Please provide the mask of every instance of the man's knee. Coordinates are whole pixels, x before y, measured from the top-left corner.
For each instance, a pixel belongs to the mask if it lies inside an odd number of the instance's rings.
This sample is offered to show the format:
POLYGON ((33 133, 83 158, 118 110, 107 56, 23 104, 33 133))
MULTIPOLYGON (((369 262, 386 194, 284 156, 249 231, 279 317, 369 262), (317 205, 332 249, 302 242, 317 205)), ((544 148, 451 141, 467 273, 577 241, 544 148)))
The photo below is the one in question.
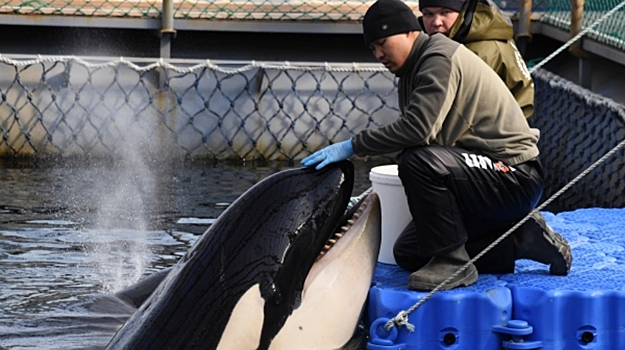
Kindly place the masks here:
POLYGON ((396 242, 394 246, 393 253, 396 264, 403 269, 407 271, 412 272, 416 271, 422 267, 426 265, 430 258, 423 258, 416 254, 416 251, 411 251, 402 246, 396 242))
POLYGON ((411 182, 415 177, 419 178, 432 179, 441 178, 449 173, 448 166, 442 159, 445 158, 446 150, 440 146, 433 145, 429 146, 423 146, 407 148, 402 152, 398 162, 398 174, 401 180, 411 182))
POLYGON ((416 232, 413 221, 407 225, 407 226, 398 237, 395 242, 393 248, 393 255, 397 265, 406 270, 412 272, 417 270, 427 264, 430 258, 424 258, 418 255, 417 251, 418 251, 416 232))

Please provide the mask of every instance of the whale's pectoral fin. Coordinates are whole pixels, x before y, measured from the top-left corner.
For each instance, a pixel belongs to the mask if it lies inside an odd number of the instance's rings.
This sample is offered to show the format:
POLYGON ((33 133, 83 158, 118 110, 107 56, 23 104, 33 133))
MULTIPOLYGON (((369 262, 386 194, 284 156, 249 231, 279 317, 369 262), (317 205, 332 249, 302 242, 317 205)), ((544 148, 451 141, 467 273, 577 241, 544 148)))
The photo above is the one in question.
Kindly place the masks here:
POLYGON ((132 285, 116 293, 115 296, 131 306, 136 308, 140 307, 143 303, 153 292, 159 285, 164 278, 169 274, 171 267, 170 267, 151 274, 132 285))

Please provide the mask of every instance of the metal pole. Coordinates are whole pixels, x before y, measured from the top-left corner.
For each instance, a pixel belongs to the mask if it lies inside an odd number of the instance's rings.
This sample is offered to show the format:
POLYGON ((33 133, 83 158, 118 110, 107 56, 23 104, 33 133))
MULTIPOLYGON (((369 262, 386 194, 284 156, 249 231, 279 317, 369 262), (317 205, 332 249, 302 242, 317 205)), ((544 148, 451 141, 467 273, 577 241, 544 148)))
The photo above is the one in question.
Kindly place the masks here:
MULTIPOLYGON (((590 59, 583 51, 583 38, 579 39, 570 46, 569 51, 570 52, 579 59, 578 66, 578 84, 585 88, 590 89, 592 84, 592 67, 590 59)), ((581 32, 583 28, 584 4, 584 0, 571 0, 571 18, 570 37, 573 38, 581 32)))
POLYGON ((171 58, 171 42, 176 32, 174 28, 174 17, 173 0, 162 0, 162 20, 161 37, 160 58, 171 58))
POLYGON ((532 0, 523 0, 519 11, 519 15, 518 28, 516 36, 517 45, 520 52, 524 54, 527 44, 531 39, 531 32, 530 28, 531 24, 532 8, 532 0))
MULTIPOLYGON (((583 25, 584 5, 584 0, 571 0, 571 17, 570 38, 572 38, 579 34, 582 29, 583 25)), ((578 40, 570 46, 569 51, 573 54, 578 57, 582 57, 582 40, 578 40)))

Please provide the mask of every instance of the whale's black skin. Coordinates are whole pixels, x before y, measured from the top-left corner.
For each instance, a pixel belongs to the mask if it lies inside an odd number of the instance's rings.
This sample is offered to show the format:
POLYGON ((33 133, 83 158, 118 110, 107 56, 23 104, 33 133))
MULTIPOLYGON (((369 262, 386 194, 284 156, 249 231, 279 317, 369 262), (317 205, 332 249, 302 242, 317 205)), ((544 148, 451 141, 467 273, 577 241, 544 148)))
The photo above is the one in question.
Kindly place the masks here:
POLYGON ((243 294, 256 284, 260 285, 261 296, 265 299, 264 322, 258 349, 266 349, 299 302, 307 274, 326 242, 333 234, 349 202, 354 183, 354 169, 351 163, 346 161, 330 165, 319 171, 309 168, 286 170, 270 176, 249 189, 230 206, 171 270, 153 293, 126 322, 109 343, 105 349, 141 350, 146 349, 216 349, 233 309, 243 294))
POLYGON ((142 304, 153 292, 162 281, 168 274, 171 268, 167 268, 153 273, 134 284, 116 293, 115 296, 132 307, 139 308, 142 304))

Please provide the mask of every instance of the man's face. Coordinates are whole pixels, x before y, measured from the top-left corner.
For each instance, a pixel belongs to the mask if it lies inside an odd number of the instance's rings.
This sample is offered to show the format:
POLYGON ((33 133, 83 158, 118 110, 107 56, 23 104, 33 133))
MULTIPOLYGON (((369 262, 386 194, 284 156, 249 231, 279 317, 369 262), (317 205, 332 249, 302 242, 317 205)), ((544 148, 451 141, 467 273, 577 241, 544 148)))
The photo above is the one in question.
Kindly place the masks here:
POLYGON ((402 33, 379 39, 369 44, 369 48, 373 51, 375 58, 385 66, 391 73, 397 73, 402 67, 406 61, 411 51, 417 32, 411 32, 407 33, 402 33))
POLYGON ((425 31, 429 34, 441 33, 447 36, 449 36, 450 31, 459 15, 459 12, 447 8, 439 7, 426 7, 428 8, 421 9, 423 22, 425 31))

